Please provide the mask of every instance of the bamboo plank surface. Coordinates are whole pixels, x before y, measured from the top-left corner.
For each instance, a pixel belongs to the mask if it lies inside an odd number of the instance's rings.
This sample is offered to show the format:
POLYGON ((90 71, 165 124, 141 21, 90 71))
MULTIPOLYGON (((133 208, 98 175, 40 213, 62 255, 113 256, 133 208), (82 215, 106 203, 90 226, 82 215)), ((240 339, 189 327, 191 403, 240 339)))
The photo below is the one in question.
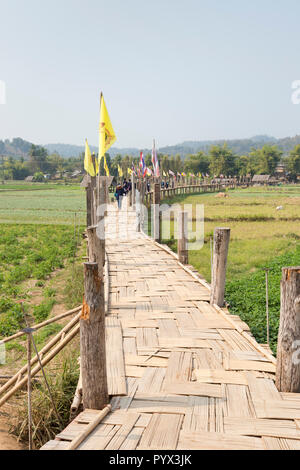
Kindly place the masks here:
POLYGON ((187 382, 190 380, 192 371, 192 354, 189 352, 172 352, 169 358, 166 373, 164 385, 164 390, 171 384, 179 383, 183 382, 187 382))
POLYGON ((209 412, 209 398, 205 397, 191 396, 189 399, 189 404, 183 423, 182 430, 186 432, 194 432, 203 431, 208 432, 209 430, 210 417, 209 412))
POLYGON ((225 371, 222 369, 219 370, 215 369, 195 369, 193 372, 197 382, 206 383, 227 384, 246 385, 248 384, 247 379, 243 373, 225 371))
POLYGON ((298 402, 286 401, 283 400, 279 401, 273 401, 261 400, 259 401, 255 401, 253 402, 256 414, 258 418, 267 418, 276 420, 279 419, 285 419, 300 420, 300 399, 298 402))
POLYGON ((235 434, 253 436, 264 436, 281 438, 296 439, 300 439, 300 431, 296 426, 295 422, 287 420, 260 419, 250 418, 245 418, 243 419, 231 417, 227 417, 224 419, 225 425, 225 430, 230 434, 235 434))
POLYGON ((117 426, 102 424, 100 424, 88 437, 78 448, 78 450, 103 450, 109 443, 121 427, 122 426, 117 426))
POLYGON ((138 450, 150 449, 167 450, 175 450, 177 447, 178 440, 183 418, 183 416, 178 414, 174 415, 170 414, 154 414, 152 417, 150 422, 143 434, 139 445, 138 450))
POLYGON ((121 325, 118 319, 114 317, 106 317, 106 348, 107 370, 108 391, 109 395, 126 395, 127 391, 125 377, 125 367, 123 349, 123 342, 121 325))
POLYGON ((274 373, 276 372, 276 368, 274 364, 266 362, 256 361, 250 361, 229 359, 228 366, 228 370, 231 370, 258 371, 270 372, 274 373))
POLYGON ((140 427, 134 427, 130 433, 128 435, 122 444, 120 448, 120 450, 127 451, 132 450, 136 450, 138 444, 144 432, 144 429, 140 427))
POLYGON ((219 397, 224 397, 224 392, 221 386, 216 384, 201 383, 193 382, 180 383, 176 382, 177 383, 169 383, 164 387, 164 391, 168 393, 175 393, 179 395, 196 396, 219 397))
POLYGON ((228 450, 262 450, 265 448, 262 439, 253 437, 247 437, 221 433, 207 432, 188 433, 181 431, 179 439, 178 450, 221 450, 219 449, 228 450))
POLYGON ((227 412, 227 416, 237 417, 241 418, 248 417, 253 417, 253 411, 250 403, 249 403, 247 387, 242 385, 233 385, 229 384, 225 386, 226 388, 226 398, 227 412))
POLYGON ((128 413, 127 419, 124 423, 118 430, 106 447, 106 450, 115 450, 120 448, 137 422, 139 418, 139 414, 128 413))

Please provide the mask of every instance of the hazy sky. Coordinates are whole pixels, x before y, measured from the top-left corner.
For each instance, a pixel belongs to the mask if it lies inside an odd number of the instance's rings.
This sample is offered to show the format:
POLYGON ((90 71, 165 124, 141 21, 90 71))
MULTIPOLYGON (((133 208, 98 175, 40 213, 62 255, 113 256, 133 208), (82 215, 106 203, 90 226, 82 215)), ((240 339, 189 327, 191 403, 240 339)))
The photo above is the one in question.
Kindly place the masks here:
POLYGON ((158 147, 188 140, 202 140, 224 138, 241 138, 259 134, 268 134, 280 137, 300 133, 300 107, 291 103, 292 82, 300 79, 300 0, 114 0, 113 0, 0 0, 0 79, 6 82, 7 104, 0 106, 0 139, 18 137, 37 143, 58 143, 83 144, 86 136, 91 144, 98 144, 99 94, 102 89, 110 116, 118 138, 115 146, 151 147, 152 137, 156 138, 158 147))

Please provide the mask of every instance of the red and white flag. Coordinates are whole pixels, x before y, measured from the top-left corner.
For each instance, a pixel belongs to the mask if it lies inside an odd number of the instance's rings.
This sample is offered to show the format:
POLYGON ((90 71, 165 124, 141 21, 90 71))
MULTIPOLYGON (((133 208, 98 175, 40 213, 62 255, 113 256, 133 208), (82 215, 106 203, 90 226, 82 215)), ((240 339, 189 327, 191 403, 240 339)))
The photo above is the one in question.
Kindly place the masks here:
POLYGON ((155 146, 155 140, 153 140, 152 158, 152 162, 153 166, 154 174, 155 177, 159 177, 160 175, 159 164, 157 156, 157 152, 155 146))
POLYGON ((145 164, 144 155, 143 157, 143 153, 141 150, 140 155, 140 163, 139 163, 141 174, 143 178, 145 177, 147 172, 147 168, 145 164))

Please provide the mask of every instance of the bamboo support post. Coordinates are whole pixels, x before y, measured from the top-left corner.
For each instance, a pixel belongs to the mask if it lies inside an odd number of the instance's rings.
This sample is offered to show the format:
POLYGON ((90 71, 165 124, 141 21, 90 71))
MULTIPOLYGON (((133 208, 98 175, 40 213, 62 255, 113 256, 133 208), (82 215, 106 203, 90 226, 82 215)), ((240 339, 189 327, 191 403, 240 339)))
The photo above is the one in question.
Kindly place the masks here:
POLYGON ((183 264, 188 264, 188 212, 185 212, 181 211, 178 216, 178 255, 179 261, 183 264))
POLYGON ((105 336, 105 310, 103 274, 99 275, 98 263, 84 263, 84 269, 85 301, 82 315, 80 323, 80 339, 82 378, 83 404, 84 408, 95 409, 102 409, 108 402, 108 393, 106 367, 105 336))
POLYGON ((230 228, 216 228, 214 234, 213 259, 212 273, 211 296, 210 302, 219 306, 220 307, 224 307, 225 288, 226 276, 226 272, 228 252, 230 236, 230 228))
POLYGON ((300 267, 287 267, 282 269, 280 324, 278 337, 277 356, 276 383, 277 389, 281 392, 300 393, 300 267))

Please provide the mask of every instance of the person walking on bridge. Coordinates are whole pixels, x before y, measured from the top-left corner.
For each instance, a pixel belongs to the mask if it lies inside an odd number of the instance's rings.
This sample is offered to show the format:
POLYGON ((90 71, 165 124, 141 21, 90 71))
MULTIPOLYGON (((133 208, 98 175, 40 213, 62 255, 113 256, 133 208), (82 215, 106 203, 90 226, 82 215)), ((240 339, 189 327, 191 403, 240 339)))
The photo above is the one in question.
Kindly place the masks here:
POLYGON ((118 204, 118 208, 121 209, 122 205, 122 199, 125 193, 124 189, 122 185, 117 185, 115 195, 118 204))

